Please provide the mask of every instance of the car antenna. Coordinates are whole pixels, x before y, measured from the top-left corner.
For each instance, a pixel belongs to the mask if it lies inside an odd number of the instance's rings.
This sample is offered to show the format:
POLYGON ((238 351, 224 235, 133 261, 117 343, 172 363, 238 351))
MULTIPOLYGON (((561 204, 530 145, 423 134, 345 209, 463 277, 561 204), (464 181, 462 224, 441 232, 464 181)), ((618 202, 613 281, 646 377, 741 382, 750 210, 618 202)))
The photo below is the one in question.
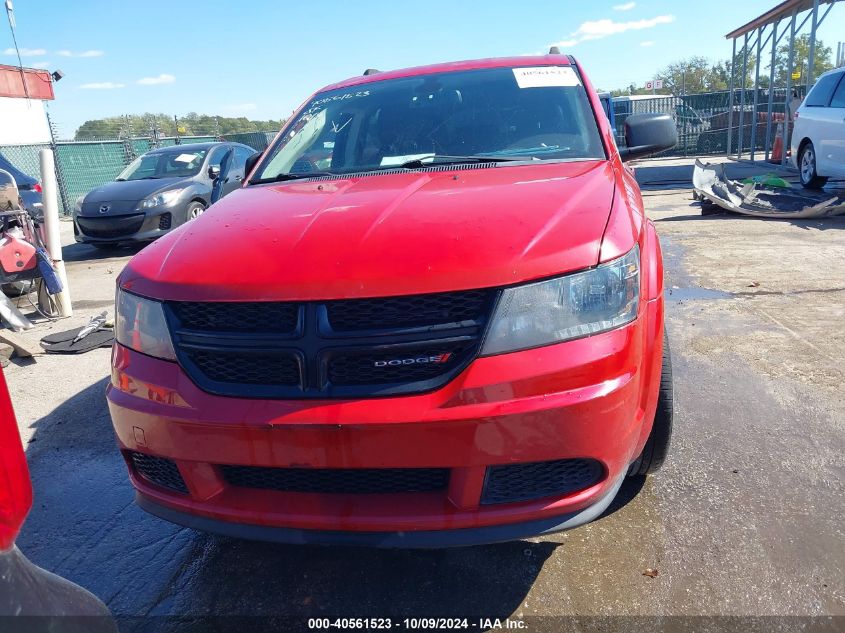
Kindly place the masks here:
POLYGON ((557 55, 561 54, 561 52, 558 46, 551 46, 549 50, 549 55, 557 55))
POLYGON ((369 68, 364 71, 363 76, 367 76, 379 73, 381 72, 380 70, 373 68, 369 68))

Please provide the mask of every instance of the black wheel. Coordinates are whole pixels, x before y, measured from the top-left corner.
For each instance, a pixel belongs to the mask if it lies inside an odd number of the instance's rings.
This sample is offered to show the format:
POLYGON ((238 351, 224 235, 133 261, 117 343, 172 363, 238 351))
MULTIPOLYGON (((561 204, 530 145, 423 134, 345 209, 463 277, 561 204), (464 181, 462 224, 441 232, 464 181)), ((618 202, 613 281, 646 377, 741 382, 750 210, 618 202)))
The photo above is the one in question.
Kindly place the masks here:
POLYGON ((816 189, 821 189, 828 181, 827 177, 818 176, 816 166, 816 156, 814 147, 811 141, 807 141, 801 148, 798 158, 798 163, 801 183, 805 188, 816 189))
POLYGON ((631 465, 628 472, 628 476, 640 476, 655 472, 660 469, 666 458, 670 444, 673 422, 673 384, 671 355, 667 333, 664 329, 662 367, 657 406, 651 432, 641 454, 631 465))
POLYGON ((201 215, 206 209, 205 205, 201 202, 193 201, 188 204, 187 209, 186 221, 189 221, 195 219, 201 215))

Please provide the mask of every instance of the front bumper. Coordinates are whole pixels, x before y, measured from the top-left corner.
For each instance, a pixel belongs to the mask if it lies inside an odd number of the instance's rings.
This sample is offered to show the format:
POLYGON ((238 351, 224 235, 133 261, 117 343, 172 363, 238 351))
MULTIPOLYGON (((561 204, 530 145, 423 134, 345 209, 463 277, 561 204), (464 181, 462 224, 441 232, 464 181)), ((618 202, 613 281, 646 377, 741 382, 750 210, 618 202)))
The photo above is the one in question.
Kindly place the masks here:
POLYGON ((114 426, 142 507, 163 518, 209 531, 255 538, 301 542, 344 542, 419 547, 507 540, 570 528, 596 517, 612 500, 630 463, 637 457, 649 433, 655 409, 662 350, 662 303, 652 300, 633 324, 607 333, 534 350, 477 359, 461 375, 436 392, 400 397, 360 400, 253 400, 210 395, 198 389, 177 364, 153 359, 116 345, 108 400, 114 426), (334 494, 246 488, 227 483, 221 465, 323 469, 449 468, 448 487, 442 491, 382 494, 334 494), (581 458, 599 460, 604 472, 598 482, 567 494, 510 503, 481 503, 482 492, 489 466, 581 458), (140 476, 128 456, 129 450, 174 461, 188 491, 184 494, 157 486, 140 476))

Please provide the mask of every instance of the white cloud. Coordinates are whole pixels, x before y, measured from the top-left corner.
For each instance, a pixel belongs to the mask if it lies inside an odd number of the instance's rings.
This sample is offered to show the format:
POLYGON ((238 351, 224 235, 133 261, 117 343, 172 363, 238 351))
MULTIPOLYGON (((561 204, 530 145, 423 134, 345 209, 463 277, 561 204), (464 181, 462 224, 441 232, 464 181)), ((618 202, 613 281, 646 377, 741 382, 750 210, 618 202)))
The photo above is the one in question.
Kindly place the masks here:
POLYGON ((102 90, 106 90, 117 89, 125 87, 125 84, 120 83, 108 82, 94 82, 92 83, 81 84, 80 88, 85 89, 102 90))
POLYGON ((233 104, 225 106, 221 109, 228 112, 248 112, 257 110, 257 105, 254 103, 241 103, 239 104, 233 104))
POLYGON ((613 35, 629 31, 648 29, 661 24, 668 24, 675 21, 675 15, 661 15, 653 18, 622 22, 618 22, 610 19, 603 19, 583 22, 576 31, 572 32, 569 39, 551 45, 567 48, 574 46, 580 42, 601 39, 613 35))
POLYGON ((51 64, 51 62, 49 61, 42 61, 40 62, 34 63, 30 66, 33 68, 43 69, 47 69, 51 64))
POLYGON ((636 2, 627 2, 625 3, 613 6, 613 10, 618 11, 630 11, 636 7, 636 2))
POLYGON ((155 77, 147 77, 139 79, 136 83, 140 85, 151 85, 170 84, 175 82, 176 77, 170 74, 163 73, 155 77))
MULTIPOLYGON (((42 56, 47 54, 46 50, 42 48, 35 49, 25 48, 20 48, 18 51, 21 57, 31 57, 42 56)), ((6 48, 3 52, 4 55, 9 55, 13 56, 18 54, 14 48, 6 48)))
POLYGON ((649 41, 644 41, 640 42, 640 46, 643 47, 650 47, 654 45, 656 43, 653 41, 647 40, 649 41))
POLYGON ((104 52, 100 50, 95 50, 91 49, 93 50, 88 50, 77 53, 69 50, 62 50, 56 51, 56 54, 63 57, 69 57, 90 58, 104 56, 104 52))

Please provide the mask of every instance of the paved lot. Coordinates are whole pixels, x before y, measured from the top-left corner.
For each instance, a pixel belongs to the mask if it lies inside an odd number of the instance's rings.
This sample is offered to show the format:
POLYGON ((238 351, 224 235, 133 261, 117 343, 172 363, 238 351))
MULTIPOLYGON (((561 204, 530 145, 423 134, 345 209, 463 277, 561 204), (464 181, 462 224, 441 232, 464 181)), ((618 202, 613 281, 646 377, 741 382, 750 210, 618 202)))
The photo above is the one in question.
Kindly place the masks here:
MULTIPOLYGON (((18 545, 33 561, 92 590, 119 615, 276 615, 282 630, 296 630, 309 617, 339 616, 472 615, 489 617, 571 615, 845 615, 845 537, 842 516, 845 469, 845 218, 816 221, 769 221, 722 215, 702 217, 685 189, 647 190, 645 200, 663 241, 667 260, 668 323, 676 372, 676 432, 670 461, 657 476, 628 484, 608 514, 591 525, 548 538, 484 547, 422 552, 279 546, 217 538, 169 525, 138 510, 113 438, 103 395, 108 369, 109 350, 97 350, 81 357, 40 357, 36 363, 7 369, 33 475, 36 501, 18 545), (660 571, 655 579, 642 575, 647 567, 660 571)), ((106 255, 75 244, 66 249, 78 321, 111 306, 114 278, 132 251, 106 255)), ((689 163, 645 163, 640 175, 667 188, 690 172, 689 163)), ((557 630, 560 624, 538 618, 532 629, 557 630)), ((76 324, 65 321, 52 329, 61 331, 76 324)))

